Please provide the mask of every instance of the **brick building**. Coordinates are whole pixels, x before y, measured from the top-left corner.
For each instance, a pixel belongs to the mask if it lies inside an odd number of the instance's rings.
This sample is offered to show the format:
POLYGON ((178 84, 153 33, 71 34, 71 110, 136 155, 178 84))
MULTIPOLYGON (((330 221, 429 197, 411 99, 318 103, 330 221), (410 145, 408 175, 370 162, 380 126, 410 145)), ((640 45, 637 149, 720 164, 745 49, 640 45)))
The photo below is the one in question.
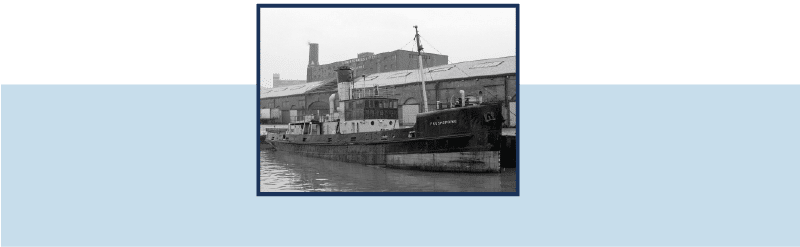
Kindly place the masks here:
MULTIPOLYGON (((418 54, 412 51, 398 50, 376 54, 369 52, 358 53, 357 58, 320 65, 318 60, 319 50, 319 45, 311 42, 309 53, 309 61, 306 81, 321 81, 336 78, 336 69, 341 66, 348 66, 354 71, 354 75, 358 76, 365 75, 402 70, 414 69, 418 68, 418 54)), ((423 63, 425 68, 430 67, 448 64, 448 55, 443 55, 423 52, 423 63)))

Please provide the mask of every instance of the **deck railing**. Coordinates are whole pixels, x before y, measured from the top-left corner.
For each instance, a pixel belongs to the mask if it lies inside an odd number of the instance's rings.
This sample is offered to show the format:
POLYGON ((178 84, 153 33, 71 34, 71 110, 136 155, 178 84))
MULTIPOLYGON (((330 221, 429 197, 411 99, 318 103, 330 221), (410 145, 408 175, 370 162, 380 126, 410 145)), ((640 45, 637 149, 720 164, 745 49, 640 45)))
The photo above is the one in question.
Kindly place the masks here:
POLYGON ((371 87, 373 88, 363 88, 353 89, 352 95, 352 99, 366 98, 379 97, 383 97, 390 98, 396 96, 395 91, 394 93, 394 88, 377 88, 371 87))

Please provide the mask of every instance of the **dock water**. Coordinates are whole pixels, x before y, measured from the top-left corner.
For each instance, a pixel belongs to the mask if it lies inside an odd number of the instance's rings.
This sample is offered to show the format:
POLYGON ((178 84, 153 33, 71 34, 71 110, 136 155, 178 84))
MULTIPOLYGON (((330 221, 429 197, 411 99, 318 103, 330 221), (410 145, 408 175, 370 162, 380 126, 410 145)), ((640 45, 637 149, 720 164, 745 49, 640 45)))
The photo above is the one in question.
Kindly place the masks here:
POLYGON ((436 172, 386 168, 382 166, 366 165, 315 158, 271 150, 261 150, 260 184, 261 192, 402 192, 516 192, 516 168, 505 168, 499 173, 470 173, 436 172))

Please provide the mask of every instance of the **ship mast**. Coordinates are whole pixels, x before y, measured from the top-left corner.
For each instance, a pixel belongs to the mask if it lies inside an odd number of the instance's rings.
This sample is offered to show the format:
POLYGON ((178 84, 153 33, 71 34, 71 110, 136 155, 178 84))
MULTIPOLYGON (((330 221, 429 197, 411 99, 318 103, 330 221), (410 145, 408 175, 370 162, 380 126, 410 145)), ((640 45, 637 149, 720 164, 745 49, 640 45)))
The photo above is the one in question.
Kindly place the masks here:
POLYGON ((422 112, 428 112, 428 105, 426 91, 426 87, 423 70, 423 60, 421 52, 423 48, 420 42, 420 36, 418 32, 418 26, 414 26, 416 32, 415 39, 416 37, 417 44, 419 68, 420 80, 421 78, 422 92, 423 97, 424 111, 422 112))

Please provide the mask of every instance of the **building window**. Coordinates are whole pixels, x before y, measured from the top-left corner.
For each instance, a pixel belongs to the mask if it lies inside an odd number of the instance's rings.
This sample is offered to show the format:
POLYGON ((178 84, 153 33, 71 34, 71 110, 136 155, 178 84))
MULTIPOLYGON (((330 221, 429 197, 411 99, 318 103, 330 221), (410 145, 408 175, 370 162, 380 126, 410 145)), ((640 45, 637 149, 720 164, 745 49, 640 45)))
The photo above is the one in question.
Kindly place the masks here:
POLYGON ((428 70, 428 74, 429 73, 437 72, 446 71, 451 69, 456 66, 449 66, 451 67, 436 68, 428 70))
POLYGON ((390 76, 387 78, 394 78, 405 77, 412 73, 410 72, 399 72, 401 73, 397 73, 390 76))
POLYGON ((495 67, 503 63, 505 61, 496 61, 494 62, 489 62, 477 64, 471 67, 470 68, 470 69, 483 68, 491 67, 495 67))

